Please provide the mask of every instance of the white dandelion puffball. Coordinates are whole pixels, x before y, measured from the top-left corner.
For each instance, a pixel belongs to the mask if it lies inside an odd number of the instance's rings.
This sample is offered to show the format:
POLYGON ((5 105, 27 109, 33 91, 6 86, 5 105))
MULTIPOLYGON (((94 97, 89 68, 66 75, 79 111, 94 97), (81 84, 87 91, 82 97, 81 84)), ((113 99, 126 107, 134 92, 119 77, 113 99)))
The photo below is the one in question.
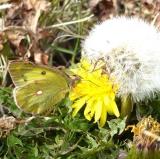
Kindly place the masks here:
POLYGON ((87 58, 92 61, 96 61, 103 58, 105 62, 108 67, 111 77, 115 78, 117 82, 120 86, 119 91, 117 95, 120 97, 128 95, 131 95, 134 101, 135 102, 144 100, 144 98, 148 98, 153 96, 157 92, 160 90, 160 34, 156 28, 143 20, 133 17, 132 18, 126 17, 117 17, 105 21, 97 25, 93 28, 88 36, 82 45, 82 57, 87 58))

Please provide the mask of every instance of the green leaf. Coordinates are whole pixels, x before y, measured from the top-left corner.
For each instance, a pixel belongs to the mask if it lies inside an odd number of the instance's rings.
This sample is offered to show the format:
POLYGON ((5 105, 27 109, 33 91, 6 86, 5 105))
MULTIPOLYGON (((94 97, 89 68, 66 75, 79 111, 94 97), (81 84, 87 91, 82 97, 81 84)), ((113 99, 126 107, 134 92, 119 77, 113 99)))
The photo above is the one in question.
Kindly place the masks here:
POLYGON ((38 157, 38 150, 37 143, 33 149, 32 147, 32 151, 35 157, 38 157))
POLYGON ((86 137, 89 141, 89 143, 93 149, 94 148, 98 146, 98 145, 95 139, 88 134, 87 135, 86 137))
POLYGON ((122 133, 124 131, 125 127, 126 123, 125 125, 126 121, 126 117, 123 119, 119 119, 121 118, 115 119, 113 119, 109 121, 107 121, 108 125, 111 130, 110 135, 111 133, 111 137, 112 137, 116 134, 118 134, 118 135, 122 133))
POLYGON ((18 145, 23 146, 22 141, 16 137, 12 135, 10 135, 7 139, 7 143, 8 147, 12 147, 16 145, 18 145))

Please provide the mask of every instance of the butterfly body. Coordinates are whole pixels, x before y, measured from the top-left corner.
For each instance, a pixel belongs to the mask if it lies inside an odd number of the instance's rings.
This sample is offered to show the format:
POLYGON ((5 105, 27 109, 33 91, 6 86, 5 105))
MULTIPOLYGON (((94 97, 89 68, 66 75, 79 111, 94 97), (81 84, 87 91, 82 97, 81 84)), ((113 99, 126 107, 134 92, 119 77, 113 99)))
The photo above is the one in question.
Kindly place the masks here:
POLYGON ((34 65, 33 63, 29 62, 18 61, 14 61, 9 63, 9 72, 13 81, 15 88, 13 92, 14 99, 18 107, 19 107, 25 111, 34 114, 42 114, 48 111, 53 109, 53 107, 63 99, 68 91, 69 87, 67 78, 66 77, 63 73, 56 69, 49 68, 44 66, 34 65))

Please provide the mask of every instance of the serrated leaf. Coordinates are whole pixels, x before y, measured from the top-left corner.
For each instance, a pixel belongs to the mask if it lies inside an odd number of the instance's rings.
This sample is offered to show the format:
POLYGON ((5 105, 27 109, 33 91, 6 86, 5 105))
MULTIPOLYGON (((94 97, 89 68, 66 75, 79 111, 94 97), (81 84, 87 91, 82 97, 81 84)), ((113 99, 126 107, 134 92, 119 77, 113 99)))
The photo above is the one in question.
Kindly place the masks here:
POLYGON ((113 119, 109 121, 107 121, 109 127, 111 131, 110 134, 112 138, 115 134, 119 134, 118 135, 122 133, 124 131, 125 127, 126 123, 125 125, 126 121, 126 117, 123 119, 119 119, 121 118, 115 119, 113 119))
POLYGON ((89 141, 88 141, 92 148, 94 148, 98 146, 98 145, 95 139, 88 134, 86 135, 88 136, 86 136, 89 141))

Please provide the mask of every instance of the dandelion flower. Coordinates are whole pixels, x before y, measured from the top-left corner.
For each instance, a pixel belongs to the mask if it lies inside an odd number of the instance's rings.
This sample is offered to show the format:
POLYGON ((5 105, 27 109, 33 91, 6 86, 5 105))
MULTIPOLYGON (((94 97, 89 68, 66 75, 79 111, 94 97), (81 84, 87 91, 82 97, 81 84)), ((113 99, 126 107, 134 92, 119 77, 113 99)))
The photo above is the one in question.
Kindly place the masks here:
POLYGON ((115 95, 118 89, 118 86, 113 84, 113 82, 109 77, 107 74, 103 74, 102 71, 104 71, 100 68, 95 67, 90 63, 85 60, 81 60, 81 61, 78 66, 79 67, 71 70, 71 71, 80 77, 80 80, 72 89, 69 96, 72 102, 73 101, 74 102, 72 106, 74 110, 73 112, 73 116, 75 116, 80 109, 84 106, 85 106, 84 113, 85 118, 90 121, 94 116, 94 122, 99 122, 100 127, 103 127, 106 121, 107 115, 107 113, 119 117, 119 113, 115 100, 115 95))
POLYGON ((116 81, 119 85, 119 89, 117 95, 118 97, 122 97, 131 95, 134 102, 142 101, 146 98, 151 98, 154 94, 160 90, 160 34, 156 28, 150 24, 142 20, 137 18, 121 17, 118 17, 105 21, 100 24, 96 25, 92 30, 89 35, 83 43, 83 50, 82 57, 86 58, 92 61, 96 61, 101 58, 103 58, 110 72, 110 77, 115 77, 116 81))

